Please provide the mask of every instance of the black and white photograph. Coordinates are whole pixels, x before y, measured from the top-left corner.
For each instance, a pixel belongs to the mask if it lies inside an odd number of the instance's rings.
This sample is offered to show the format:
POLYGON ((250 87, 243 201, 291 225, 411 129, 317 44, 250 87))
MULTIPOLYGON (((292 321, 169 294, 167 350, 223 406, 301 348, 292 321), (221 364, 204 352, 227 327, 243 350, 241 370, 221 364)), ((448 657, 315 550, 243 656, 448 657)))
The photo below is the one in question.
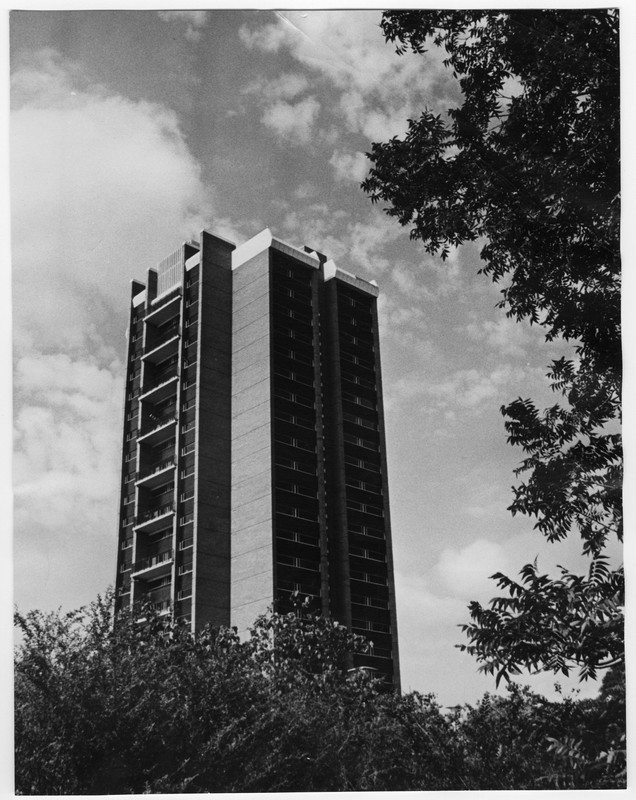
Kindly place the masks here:
POLYGON ((18 9, 10 12, 10 201, 13 424, 14 794, 71 795, 310 792, 613 790, 627 789, 624 611, 621 292, 620 21, 623 12, 614 6, 462 8, 364 9, 18 9))

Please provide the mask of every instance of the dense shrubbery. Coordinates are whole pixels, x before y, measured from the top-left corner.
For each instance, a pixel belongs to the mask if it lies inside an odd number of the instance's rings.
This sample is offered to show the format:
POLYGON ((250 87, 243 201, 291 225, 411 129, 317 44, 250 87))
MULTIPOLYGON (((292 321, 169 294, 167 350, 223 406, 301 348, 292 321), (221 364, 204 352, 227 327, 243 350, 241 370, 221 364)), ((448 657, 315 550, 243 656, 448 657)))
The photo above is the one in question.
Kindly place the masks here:
POLYGON ((251 791, 493 789, 612 787, 624 786, 624 756, 620 751, 624 720, 624 690, 620 675, 593 701, 554 703, 513 685, 506 697, 485 696, 479 704, 445 712, 431 696, 410 693, 401 697, 381 690, 367 673, 346 671, 344 654, 360 647, 362 641, 331 621, 270 614, 257 620, 250 638, 242 643, 231 629, 207 630, 193 637, 180 625, 164 626, 157 618, 140 625, 124 619, 113 628, 110 601, 100 600, 85 609, 65 615, 34 612, 15 618, 22 637, 16 659, 16 792, 26 794, 251 791))

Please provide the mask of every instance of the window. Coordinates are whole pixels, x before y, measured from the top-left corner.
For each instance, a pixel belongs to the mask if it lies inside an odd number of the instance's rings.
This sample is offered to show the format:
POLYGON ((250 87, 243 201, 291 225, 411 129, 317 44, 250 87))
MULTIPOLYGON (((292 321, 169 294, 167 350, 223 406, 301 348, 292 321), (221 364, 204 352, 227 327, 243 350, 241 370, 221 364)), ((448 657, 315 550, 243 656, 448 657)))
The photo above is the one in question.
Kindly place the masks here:
POLYGON ((343 391, 342 398, 357 405, 359 405, 369 409, 375 410, 375 403, 372 401, 349 392, 343 391))
POLYGON ((384 562, 385 558, 382 552, 354 545, 349 548, 350 555, 375 561, 384 562))
POLYGON ((351 602, 355 604, 385 609, 388 609, 388 601, 385 599, 366 596, 352 593, 351 596, 351 602))
POLYGON ((305 451, 315 453, 315 447, 312 443, 305 439, 301 439, 297 437, 284 434, 277 434, 275 440, 276 443, 292 446, 305 451))
POLYGON ((278 503, 276 507, 277 513, 292 517, 313 521, 317 521, 318 517, 316 512, 308 509, 300 508, 283 503, 278 503))
POLYGON ((377 516, 383 516, 383 512, 381 508, 374 505, 359 502, 348 498, 346 504, 348 509, 370 514, 377 516))
POLYGON ((386 578, 383 576, 371 573, 364 572, 353 570, 350 571, 350 576, 352 579, 362 581, 368 583, 373 583, 379 585, 386 586, 386 578))
POLYGON ((316 470, 313 465, 282 457, 278 457, 276 460, 276 466, 282 467, 312 475, 316 475, 316 470))
POLYGON ((275 390, 275 397, 279 399, 288 400, 302 406, 314 409, 314 404, 312 400, 296 393, 281 389, 275 390))
POLYGON ((354 534, 358 534, 365 535, 371 537, 380 539, 384 539, 384 534, 383 530, 370 527, 371 526, 350 523, 348 527, 349 533, 354 534))
POLYGON ((377 430, 378 428, 377 424, 372 421, 355 415, 348 412, 343 412, 343 419, 366 428, 373 430, 377 430))
POLYGON ((295 371, 282 368, 278 368, 275 372, 276 376, 291 380, 309 386, 313 386, 313 377, 309 377, 308 375, 302 375, 295 371))
POLYGON ((288 530, 284 529, 278 529, 276 533, 277 537, 282 539, 314 547, 318 547, 318 536, 296 531, 288 530))
POLYGON ((291 566, 297 568, 305 569, 314 571, 318 571, 319 567, 317 563, 303 558, 279 554, 277 557, 277 563, 283 565, 291 566))
POLYGON ((383 633, 390 633, 390 625, 385 623, 374 621, 357 619, 353 618, 352 621, 352 627, 362 630, 383 633))
POLYGON ((311 489, 298 484, 286 481, 278 482, 278 488, 292 493, 308 497, 314 498, 317 496, 315 491, 311 489))
POLYGON ((377 445, 372 441, 359 437, 354 436, 350 434, 345 433, 343 438, 345 442, 368 449, 373 450, 377 450, 377 445))
POLYGON ((275 418, 280 421, 297 425, 310 430, 314 431, 314 423, 312 419, 285 412, 278 412, 275 418))

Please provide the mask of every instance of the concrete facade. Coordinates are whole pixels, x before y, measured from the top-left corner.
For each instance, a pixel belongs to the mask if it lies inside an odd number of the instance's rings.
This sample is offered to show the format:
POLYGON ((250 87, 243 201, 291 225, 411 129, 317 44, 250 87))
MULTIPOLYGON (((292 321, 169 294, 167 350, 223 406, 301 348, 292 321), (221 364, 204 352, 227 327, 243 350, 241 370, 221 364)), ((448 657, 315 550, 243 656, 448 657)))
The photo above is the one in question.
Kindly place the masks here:
POLYGON ((132 282, 123 444, 119 543, 116 588, 120 607, 136 608, 150 602, 159 613, 186 619, 195 631, 206 624, 236 626, 242 633, 269 607, 284 612, 302 607, 335 618, 373 642, 371 653, 355 655, 352 665, 373 668, 399 688, 399 665, 376 302, 378 287, 341 270, 319 253, 290 246, 265 231, 238 247, 203 230, 200 242, 187 242, 148 273, 147 285, 132 282))

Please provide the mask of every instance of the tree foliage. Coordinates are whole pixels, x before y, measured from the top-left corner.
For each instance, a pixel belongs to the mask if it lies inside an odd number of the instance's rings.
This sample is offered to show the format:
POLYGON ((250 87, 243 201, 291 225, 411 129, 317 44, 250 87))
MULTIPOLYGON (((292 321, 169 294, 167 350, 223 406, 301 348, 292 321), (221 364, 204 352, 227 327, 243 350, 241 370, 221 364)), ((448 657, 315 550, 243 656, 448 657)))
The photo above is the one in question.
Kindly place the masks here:
POLYGON ((499 587, 509 594, 491 601, 489 609, 474 601, 469 605, 473 623, 461 626, 473 643, 459 647, 483 661, 481 672, 496 673, 497 683, 521 672, 520 666, 536 671, 550 670, 567 676, 573 667, 579 667, 581 679, 597 678, 597 670, 614 666, 624 660, 624 643, 622 609, 624 586, 622 569, 613 571, 608 568, 606 558, 598 556, 592 563, 587 577, 576 575, 561 567, 561 577, 555 579, 545 574, 539 574, 536 563, 526 565, 521 571, 522 581, 517 583, 499 572, 494 575, 499 587))
POLYGON ((112 603, 108 597, 70 614, 32 612, 15 616, 21 642, 16 651, 15 708, 16 786, 17 794, 76 794, 286 791, 520 789, 540 786, 623 786, 623 762, 615 744, 624 728, 624 689, 620 675, 597 701, 552 703, 512 685, 507 697, 484 698, 478 706, 443 711, 433 697, 412 693, 403 696, 382 689, 369 673, 347 670, 345 656, 365 644, 330 620, 271 614, 259 618, 245 642, 230 629, 208 629, 193 635, 183 626, 149 615, 144 625, 123 617, 113 626, 112 603), (569 767, 573 758, 578 759, 576 776, 569 767))
MULTIPOLYGON (((532 400, 520 398, 502 408, 509 442, 525 451, 510 510, 536 519, 535 527, 552 542, 576 532, 594 567, 612 536, 622 540, 620 404, 621 361, 619 223, 620 219, 618 11, 610 9, 585 10, 465 11, 397 11, 384 14, 382 25, 387 40, 397 43, 397 53, 444 47, 445 65, 459 81, 463 102, 444 118, 427 110, 409 124, 407 136, 372 145, 372 168, 362 187, 374 202, 387 202, 386 212, 411 229, 411 237, 422 241, 427 251, 446 259, 451 248, 475 240, 483 241, 481 272, 502 286, 500 306, 513 318, 544 326, 546 340, 571 342, 574 356, 553 361, 547 376, 560 401, 541 412, 532 400)), ((505 670, 520 664, 561 669, 561 663, 578 656, 584 678, 616 651, 616 638, 622 625, 620 588, 623 573, 605 570, 606 586, 599 591, 598 581, 566 575, 559 582, 541 579, 525 566, 522 587, 497 575, 500 587, 516 592, 508 600, 496 599, 490 613, 472 604, 473 625, 464 627, 472 642, 470 651, 490 669, 494 663, 505 670), (552 626, 542 652, 536 623, 548 608, 564 617, 552 626), (596 620, 607 612, 609 596, 613 615, 604 644, 596 620), (527 626, 532 645, 525 651, 513 644, 527 626), (561 660, 554 628, 568 628, 561 660), (558 602, 538 596, 549 589, 562 594, 558 602), (575 624, 586 605, 589 625, 575 624), (582 638, 579 646, 572 643, 575 627, 582 638), (515 660, 506 655, 507 643, 514 647, 515 660)))

